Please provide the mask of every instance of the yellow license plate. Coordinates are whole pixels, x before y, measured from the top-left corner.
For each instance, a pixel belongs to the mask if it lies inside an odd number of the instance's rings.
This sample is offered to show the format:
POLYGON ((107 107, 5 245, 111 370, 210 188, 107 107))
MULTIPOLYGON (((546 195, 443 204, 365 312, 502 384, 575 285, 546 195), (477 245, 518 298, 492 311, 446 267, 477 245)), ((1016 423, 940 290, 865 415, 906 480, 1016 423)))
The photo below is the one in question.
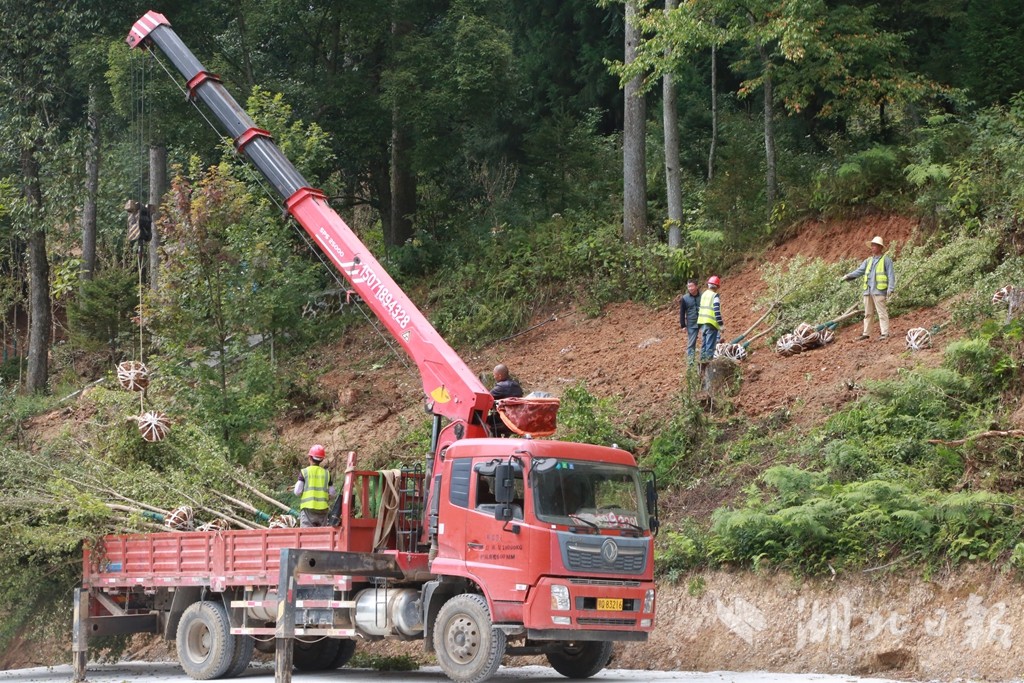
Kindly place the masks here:
POLYGON ((597 598, 597 610, 602 611, 622 611, 623 607, 623 599, 597 598))

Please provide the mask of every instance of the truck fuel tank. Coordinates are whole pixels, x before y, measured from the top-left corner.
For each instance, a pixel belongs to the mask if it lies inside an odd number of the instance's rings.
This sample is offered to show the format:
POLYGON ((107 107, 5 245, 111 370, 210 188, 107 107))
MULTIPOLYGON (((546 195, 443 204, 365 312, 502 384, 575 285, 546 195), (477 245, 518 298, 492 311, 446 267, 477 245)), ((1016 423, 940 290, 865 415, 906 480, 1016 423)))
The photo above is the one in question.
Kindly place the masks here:
POLYGON ((381 637, 398 634, 408 637, 416 637, 422 634, 424 628, 421 616, 421 596, 418 590, 407 588, 392 589, 381 587, 376 587, 363 590, 355 598, 355 606, 352 610, 352 619, 356 627, 371 636, 381 637))

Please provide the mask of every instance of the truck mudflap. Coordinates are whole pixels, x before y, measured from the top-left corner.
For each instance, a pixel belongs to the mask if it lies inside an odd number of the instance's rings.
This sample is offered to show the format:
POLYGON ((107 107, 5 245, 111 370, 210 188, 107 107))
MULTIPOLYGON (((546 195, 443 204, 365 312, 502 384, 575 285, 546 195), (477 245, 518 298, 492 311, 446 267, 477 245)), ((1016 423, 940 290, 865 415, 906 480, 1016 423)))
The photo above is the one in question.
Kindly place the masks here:
POLYGON ((535 588, 529 592, 524 611, 524 625, 531 640, 610 640, 645 641, 654 627, 655 587, 653 582, 644 581, 549 577, 542 577, 535 588))

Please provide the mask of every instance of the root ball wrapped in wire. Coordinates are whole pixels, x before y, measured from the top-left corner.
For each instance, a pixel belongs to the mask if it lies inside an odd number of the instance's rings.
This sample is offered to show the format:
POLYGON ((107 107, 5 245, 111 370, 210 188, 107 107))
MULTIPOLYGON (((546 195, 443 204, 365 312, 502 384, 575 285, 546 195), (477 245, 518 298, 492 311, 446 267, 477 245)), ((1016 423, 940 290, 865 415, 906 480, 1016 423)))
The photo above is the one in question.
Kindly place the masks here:
POLYGON ((798 339, 801 346, 805 349, 813 348, 819 344, 820 340, 819 332, 811 325, 807 323, 801 323, 794 330, 793 335, 798 339))
POLYGON ((145 364, 139 361, 124 361, 117 366, 117 377, 120 384, 123 388, 133 391, 143 391, 149 386, 149 371, 145 364))
POLYGON ((143 439, 148 442, 157 442, 166 438, 170 428, 170 421, 164 413, 156 411, 150 411, 142 414, 134 419, 138 422, 138 429, 143 439))
POLYGON ((221 531, 229 529, 229 524, 225 519, 218 518, 195 527, 195 531, 207 531, 205 532, 221 531))
POLYGON ((992 304, 1009 304, 1011 298, 1015 290, 1014 285, 1006 285, 995 292, 992 298, 992 304))
POLYGON ((924 328, 913 328, 907 331, 906 340, 907 348, 915 351, 930 347, 930 332, 924 328))
POLYGON ((835 333, 831 329, 825 328, 819 331, 819 343, 822 345, 827 345, 833 343, 835 340, 835 333))
POLYGON ((742 345, 733 343, 718 343, 714 353, 714 358, 725 357, 738 362, 744 360, 747 356, 747 351, 742 345))
POLYGON ((804 350, 799 338, 792 334, 785 334, 777 340, 776 348, 777 352, 784 357, 788 357, 800 353, 804 350))
POLYGON ((164 520, 164 525, 167 529, 180 531, 191 530, 194 528, 194 511, 192 507, 187 505, 183 505, 171 510, 164 520))
POLYGON ((284 514, 280 515, 276 515, 271 518, 268 523, 268 527, 272 529, 277 528, 293 528, 298 527, 298 521, 295 516, 288 514, 284 514))

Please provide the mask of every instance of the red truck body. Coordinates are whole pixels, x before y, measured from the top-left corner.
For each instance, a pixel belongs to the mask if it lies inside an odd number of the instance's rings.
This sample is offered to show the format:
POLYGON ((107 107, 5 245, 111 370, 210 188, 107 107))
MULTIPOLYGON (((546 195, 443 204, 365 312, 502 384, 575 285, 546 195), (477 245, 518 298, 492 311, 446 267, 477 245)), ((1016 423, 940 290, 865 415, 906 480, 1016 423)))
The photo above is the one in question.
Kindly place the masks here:
POLYGON ((352 453, 344 474, 338 524, 334 527, 116 535, 104 537, 84 555, 82 588, 76 589, 73 648, 76 680, 84 680, 90 636, 149 631, 175 641, 181 666, 196 679, 232 677, 245 670, 257 642, 273 643, 277 683, 290 683, 293 668, 319 670, 340 666, 352 657, 357 640, 422 638, 446 674, 457 683, 480 683, 495 673, 505 654, 544 655, 557 671, 573 679, 593 676, 610 661, 613 641, 645 640, 654 626, 655 594, 653 536, 658 527, 656 486, 640 472, 632 455, 618 448, 526 438, 491 438, 487 412, 495 402, 472 371, 445 342, 325 200, 303 177, 182 43, 163 16, 151 11, 136 23, 127 40, 132 47, 160 48, 184 77, 190 94, 205 103, 247 156, 285 200, 290 214, 318 243, 345 278, 416 363, 434 418, 431 454, 424 467, 382 472, 358 470, 352 453))

